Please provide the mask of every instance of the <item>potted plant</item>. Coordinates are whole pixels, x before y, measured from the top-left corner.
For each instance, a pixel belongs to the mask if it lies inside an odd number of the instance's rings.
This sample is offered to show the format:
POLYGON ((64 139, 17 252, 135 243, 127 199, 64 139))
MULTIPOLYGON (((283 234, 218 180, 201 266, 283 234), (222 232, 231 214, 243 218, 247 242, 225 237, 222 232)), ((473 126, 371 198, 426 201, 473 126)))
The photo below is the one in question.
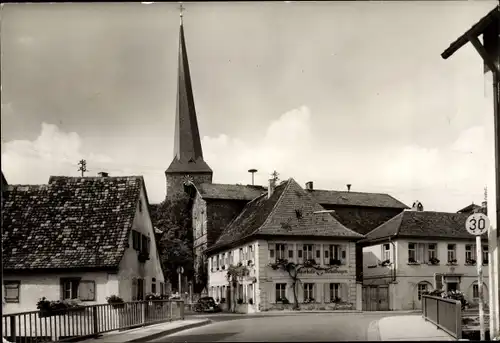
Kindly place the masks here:
POLYGON ((224 265, 220 268, 223 270, 225 270, 225 265, 224 265))
POLYGON ((250 266, 252 265, 252 260, 248 260, 247 265, 250 266))
POLYGON ((240 297, 237 301, 237 302, 239 305, 243 304, 243 299, 241 298, 240 297))
POLYGON ((237 265, 237 267, 242 267, 243 263, 242 265, 242 262, 239 262, 237 265))
POLYGON ((409 258, 408 261, 409 264, 418 264, 418 262, 413 258, 409 258))
POLYGON ((227 301, 226 300, 225 298, 221 298, 220 303, 223 304, 227 301))
POLYGON ((254 299, 250 298, 249 297, 248 302, 250 305, 253 305, 253 300, 254 299))
POLYGON ((474 265, 476 264, 476 260, 470 258, 466 260, 466 264, 469 265, 474 265))
POLYGON ((278 299, 278 302, 281 302, 283 304, 289 304, 289 300, 285 297, 278 299))
POLYGON ((452 259, 448 261, 448 264, 452 265, 456 265, 457 263, 457 259, 452 259))
POLYGON ((113 307, 115 309, 123 308, 125 304, 124 300, 120 297, 116 295, 112 295, 108 297, 106 297, 107 303, 113 307))
POLYGON ((340 266, 342 264, 341 260, 337 259, 331 258, 329 262, 330 265, 335 266, 340 266))
POLYGON ((85 312, 85 306, 81 305, 80 301, 76 299, 65 300, 61 301, 50 301, 43 297, 37 303, 37 308, 39 311, 39 318, 54 316, 55 315, 64 314, 68 312, 85 312))
POLYGON ((385 260, 380 263, 380 266, 384 266, 382 267, 390 265, 391 263, 389 259, 385 260))
POLYGON ((434 265, 438 265, 440 262, 440 260, 434 257, 429 259, 429 264, 434 265))

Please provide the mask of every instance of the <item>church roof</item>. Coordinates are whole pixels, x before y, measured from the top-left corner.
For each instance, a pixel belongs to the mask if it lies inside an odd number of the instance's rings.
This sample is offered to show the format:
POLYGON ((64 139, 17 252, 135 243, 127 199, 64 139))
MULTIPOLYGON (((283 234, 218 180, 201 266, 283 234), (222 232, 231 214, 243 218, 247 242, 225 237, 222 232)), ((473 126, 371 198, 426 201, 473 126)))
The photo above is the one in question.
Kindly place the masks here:
MULTIPOLYGON (((352 206, 363 207, 377 207, 388 208, 407 209, 408 206, 387 194, 337 191, 329 190, 305 190, 310 193, 319 204, 324 205, 352 206)), ((232 200, 245 200, 250 201, 261 195, 263 192, 267 192, 267 188, 262 186, 221 184, 214 184, 204 183, 196 186, 202 198, 207 199, 232 200)))
POLYGON ((306 191, 310 192, 320 204, 327 205, 352 206, 367 207, 380 207, 393 208, 406 209, 409 207, 388 194, 345 191, 323 190, 306 191))
POLYGON ((473 203, 471 203, 471 204, 463 208, 456 212, 459 213, 472 213, 477 210, 482 208, 481 206, 473 203))
POLYGON ((335 238, 354 240, 363 238, 363 236, 347 228, 328 213, 322 213, 314 214, 313 212, 325 210, 324 208, 293 179, 289 179, 276 187, 269 199, 266 192, 247 204, 239 215, 228 225, 214 245, 207 251, 213 251, 236 245, 241 241, 254 237, 265 236, 283 236, 335 238))
POLYGON ((172 162, 166 171, 167 173, 186 172, 213 172, 203 159, 203 155, 197 119, 193 93, 185 39, 183 25, 181 21, 179 36, 179 43, 177 96, 174 141, 174 157, 172 162))
MULTIPOLYGON (((466 231, 465 225, 468 215, 460 213, 437 212, 429 211, 403 211, 367 234, 365 239, 362 240, 363 243, 374 242, 381 240, 390 238, 405 237, 419 238, 423 239, 428 238, 461 239, 468 239, 473 241, 474 237, 466 231)), ((487 238, 486 234, 483 238, 487 238)))
POLYGON ((56 270, 72 268, 117 268, 126 249, 141 190, 145 186, 142 176, 120 177, 56 177, 52 176, 47 185, 8 185, 2 212, 3 220, 3 269, 8 270, 22 270, 51 269, 56 270))

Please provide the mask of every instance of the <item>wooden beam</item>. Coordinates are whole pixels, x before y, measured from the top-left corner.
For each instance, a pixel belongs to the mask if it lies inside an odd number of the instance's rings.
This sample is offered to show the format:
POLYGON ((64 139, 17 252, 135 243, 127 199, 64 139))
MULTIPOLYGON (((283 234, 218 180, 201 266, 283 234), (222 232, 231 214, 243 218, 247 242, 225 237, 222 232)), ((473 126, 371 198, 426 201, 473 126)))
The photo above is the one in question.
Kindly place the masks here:
POLYGON ((482 58, 484 62, 492 72, 496 74, 497 76, 500 75, 500 71, 495 64, 493 60, 489 55, 484 47, 476 36, 470 35, 468 37, 469 40, 475 48, 482 58))

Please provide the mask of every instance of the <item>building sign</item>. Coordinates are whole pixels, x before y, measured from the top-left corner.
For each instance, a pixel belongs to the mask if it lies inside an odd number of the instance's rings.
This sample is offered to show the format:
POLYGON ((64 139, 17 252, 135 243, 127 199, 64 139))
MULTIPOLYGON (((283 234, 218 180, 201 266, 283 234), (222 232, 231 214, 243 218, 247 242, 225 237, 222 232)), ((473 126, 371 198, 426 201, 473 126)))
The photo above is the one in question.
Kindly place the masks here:
POLYGON ((303 268, 299 270, 300 275, 301 274, 315 274, 319 275, 328 274, 347 274, 349 270, 334 268, 336 267, 334 267, 322 270, 317 270, 314 268, 303 268))

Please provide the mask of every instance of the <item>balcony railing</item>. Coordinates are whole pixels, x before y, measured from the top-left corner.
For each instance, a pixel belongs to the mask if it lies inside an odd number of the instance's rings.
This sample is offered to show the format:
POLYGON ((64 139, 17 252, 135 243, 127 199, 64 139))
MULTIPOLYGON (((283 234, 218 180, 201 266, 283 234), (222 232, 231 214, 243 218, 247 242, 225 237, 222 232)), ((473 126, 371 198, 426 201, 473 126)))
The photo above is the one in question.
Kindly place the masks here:
POLYGON ((162 300, 158 301, 141 301, 118 304, 109 304, 85 306, 74 309, 69 309, 46 312, 42 311, 35 311, 3 315, 2 320, 3 336, 11 342, 62 342, 71 340, 96 337, 103 333, 112 331, 129 329, 163 322, 184 319, 184 301, 175 301, 162 300))
POLYGON ((423 295, 422 298, 422 314, 424 319, 432 323, 458 340, 462 338, 462 317, 461 302, 456 300, 442 298, 433 296, 423 295))

